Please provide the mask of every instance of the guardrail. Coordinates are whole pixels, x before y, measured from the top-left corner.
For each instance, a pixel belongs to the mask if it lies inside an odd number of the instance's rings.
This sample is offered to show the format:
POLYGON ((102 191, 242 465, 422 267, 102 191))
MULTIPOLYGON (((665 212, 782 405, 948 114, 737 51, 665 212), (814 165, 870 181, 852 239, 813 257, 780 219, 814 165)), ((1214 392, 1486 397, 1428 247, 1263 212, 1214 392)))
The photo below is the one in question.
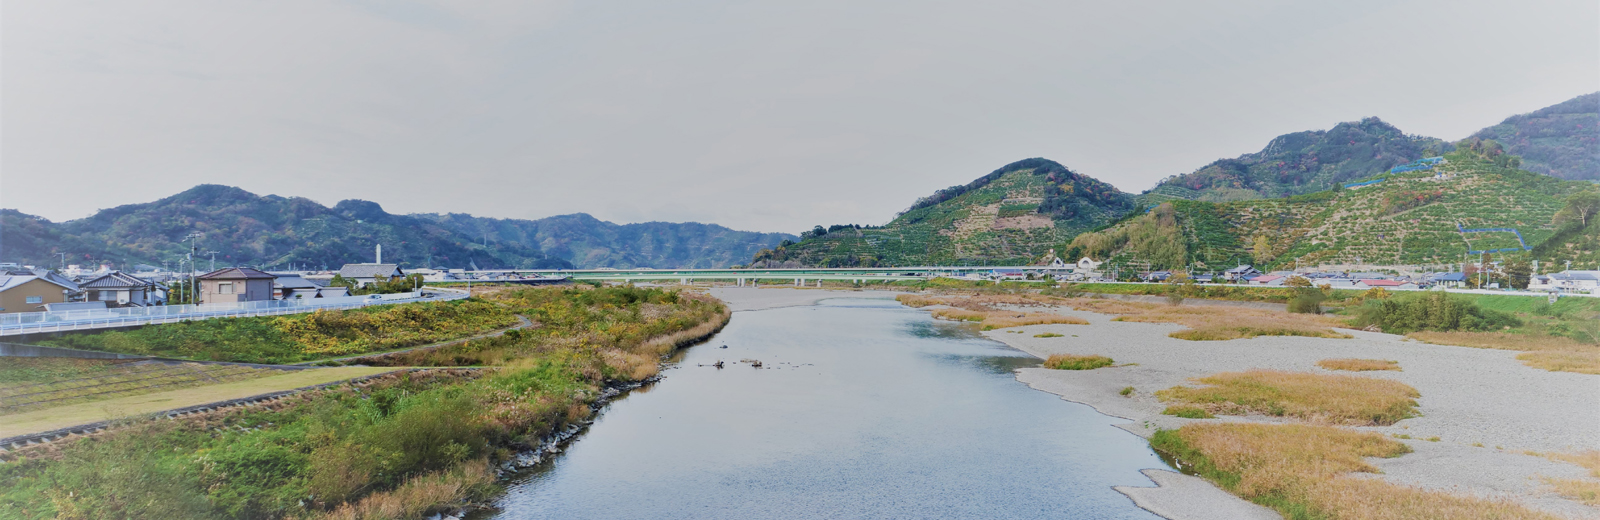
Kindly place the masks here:
POLYGON ((467 292, 432 288, 413 292, 377 295, 327 298, 162 306, 0 314, 0 336, 170 323, 211 318, 285 315, 324 310, 340 310, 380 304, 403 303, 417 301, 444 301, 468 298, 467 292))

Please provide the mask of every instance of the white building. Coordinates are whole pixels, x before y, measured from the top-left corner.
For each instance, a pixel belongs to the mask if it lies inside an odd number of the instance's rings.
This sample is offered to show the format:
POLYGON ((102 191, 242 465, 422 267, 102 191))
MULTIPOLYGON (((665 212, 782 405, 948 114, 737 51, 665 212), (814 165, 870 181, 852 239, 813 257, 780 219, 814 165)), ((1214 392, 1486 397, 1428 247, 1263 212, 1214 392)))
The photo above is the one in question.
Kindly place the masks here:
POLYGON ((1568 270, 1546 275, 1535 275, 1530 278, 1529 290, 1592 293, 1600 292, 1600 271, 1590 270, 1568 270))

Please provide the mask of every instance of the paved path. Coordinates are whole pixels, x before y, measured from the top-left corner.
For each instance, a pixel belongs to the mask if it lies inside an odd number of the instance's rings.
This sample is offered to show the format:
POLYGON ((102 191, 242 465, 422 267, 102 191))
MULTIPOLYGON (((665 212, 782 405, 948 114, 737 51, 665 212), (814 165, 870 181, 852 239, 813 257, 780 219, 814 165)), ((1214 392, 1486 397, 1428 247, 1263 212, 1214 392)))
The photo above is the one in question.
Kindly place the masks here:
POLYGON ((391 367, 336 367, 292 371, 281 374, 244 381, 188 388, 64 406, 10 415, 0 416, 0 438, 4 438, 50 431, 122 417, 159 412, 216 402, 238 399, 406 369, 391 367))

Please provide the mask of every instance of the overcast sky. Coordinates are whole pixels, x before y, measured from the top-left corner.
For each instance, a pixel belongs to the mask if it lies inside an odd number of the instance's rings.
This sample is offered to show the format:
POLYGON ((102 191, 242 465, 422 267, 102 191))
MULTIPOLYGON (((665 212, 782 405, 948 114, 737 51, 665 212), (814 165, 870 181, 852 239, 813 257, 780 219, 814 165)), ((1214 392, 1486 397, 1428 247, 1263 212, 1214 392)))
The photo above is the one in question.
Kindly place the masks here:
POLYGON ((584 2, 496 1, 137 1, 6 0, 0 26, 0 205, 60 221, 123 204, 156 200, 203 182, 235 185, 257 193, 302 196, 330 205, 348 197, 377 201, 391 212, 461 212, 504 218, 535 218, 582 211, 615 222, 694 220, 750 230, 798 232, 815 224, 885 222, 921 195, 975 178, 1016 159, 1046 157, 1135 193, 1215 159, 1256 151, 1277 135, 1376 115, 1410 132, 1454 140, 1506 118, 1600 89, 1600 1, 1085 2, 984 0, 738 2, 598 0, 584 2))

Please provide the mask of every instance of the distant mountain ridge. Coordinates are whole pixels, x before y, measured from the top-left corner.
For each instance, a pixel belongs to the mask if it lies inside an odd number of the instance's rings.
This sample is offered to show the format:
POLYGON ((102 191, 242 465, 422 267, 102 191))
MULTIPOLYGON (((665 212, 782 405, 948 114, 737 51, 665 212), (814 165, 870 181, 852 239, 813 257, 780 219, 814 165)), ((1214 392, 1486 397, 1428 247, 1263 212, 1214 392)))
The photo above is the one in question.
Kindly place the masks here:
POLYGON ((792 234, 737 231, 716 224, 655 222, 619 224, 603 221, 583 213, 555 216, 535 220, 499 219, 453 213, 449 214, 413 214, 418 218, 428 220, 463 236, 486 237, 492 242, 515 244, 539 250, 584 268, 604 267, 719 268, 743 262, 761 249, 798 237, 792 234))
POLYGON ((1505 146, 1508 152, 1522 157, 1522 167, 1527 170, 1570 180, 1600 180, 1600 92, 1582 95, 1564 102, 1529 113, 1509 117, 1501 123, 1484 129, 1471 136, 1475 138, 1495 140, 1505 146))
MULTIPOLYGON (((200 232, 199 251, 216 251, 217 265, 244 265, 275 269, 339 267, 342 263, 372 261, 376 244, 383 244, 385 261, 416 267, 432 266, 496 268, 655 267, 709 267, 730 258, 743 258, 793 235, 733 231, 721 226, 693 223, 611 224, 580 214, 536 220, 487 219, 465 215, 397 215, 386 212, 377 202, 345 199, 331 208, 301 197, 260 196, 231 186, 201 185, 157 201, 109 208, 86 218, 57 223, 9 209, 0 210, 0 260, 43 265, 58 265, 64 252, 68 264, 110 263, 124 269, 140 263, 177 269, 177 262, 190 251, 185 236, 200 232), (543 229, 554 239, 527 241, 502 230, 543 229), (479 228, 492 221, 495 231, 486 235, 479 228), (550 251, 542 250, 541 241, 556 246, 550 251)), ((203 253, 200 266, 208 266, 211 256, 203 253)))
POLYGON ((1165 179, 1145 194, 1153 201, 1173 198, 1219 202, 1290 196, 1327 190, 1341 183, 1369 176, 1424 157, 1449 151, 1454 148, 1437 138, 1409 135, 1374 116, 1357 121, 1340 123, 1329 130, 1302 131, 1278 136, 1259 152, 1245 154, 1233 159, 1220 159, 1192 172, 1165 179))

